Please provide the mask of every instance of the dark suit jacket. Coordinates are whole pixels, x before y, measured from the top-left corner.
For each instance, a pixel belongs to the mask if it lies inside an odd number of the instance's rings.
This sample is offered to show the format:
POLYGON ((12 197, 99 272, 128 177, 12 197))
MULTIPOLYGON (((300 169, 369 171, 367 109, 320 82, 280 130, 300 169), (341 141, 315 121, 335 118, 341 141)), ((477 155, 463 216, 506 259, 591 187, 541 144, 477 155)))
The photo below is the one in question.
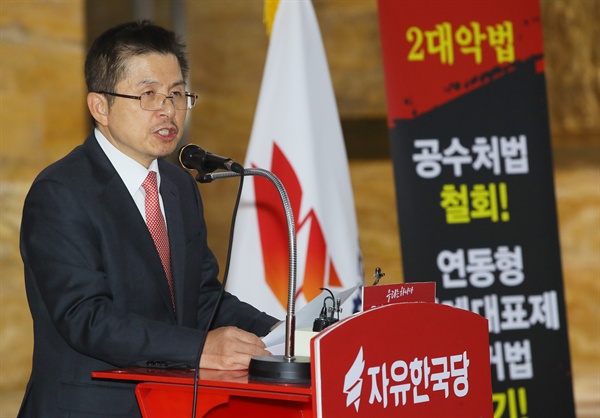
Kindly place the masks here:
MULTIPOLYGON (((207 234, 201 198, 195 180, 185 170, 160 159, 161 189, 169 233, 177 314, 173 313, 167 281, 157 251, 144 221, 124 184, 92 134, 67 156, 44 170, 34 182, 25 202, 21 232, 21 252, 24 263, 26 289, 34 325, 34 350, 32 372, 19 417, 49 417, 140 416, 131 384, 93 380, 90 375, 92 371, 128 366, 144 366, 151 360, 163 360, 194 365, 199 344, 220 288, 217 262, 207 243, 207 234)), ((277 320, 226 293, 214 326, 233 325, 264 336, 277 320)))

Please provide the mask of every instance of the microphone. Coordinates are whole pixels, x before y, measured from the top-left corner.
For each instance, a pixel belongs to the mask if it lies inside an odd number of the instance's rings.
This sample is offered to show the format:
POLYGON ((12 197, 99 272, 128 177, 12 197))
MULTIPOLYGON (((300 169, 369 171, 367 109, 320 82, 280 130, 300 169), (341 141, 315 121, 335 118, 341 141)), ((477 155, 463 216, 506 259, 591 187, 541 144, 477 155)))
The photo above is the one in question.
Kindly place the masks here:
POLYGON ((229 158, 210 153, 204 150, 200 147, 194 144, 188 144, 180 149, 179 160, 182 166, 188 169, 196 169, 203 177, 212 172, 219 169, 230 171, 241 174, 244 170, 241 165, 229 158))
POLYGON ((200 172, 196 179, 200 183, 210 182, 216 179, 250 175, 262 177, 270 181, 277 189, 285 213, 288 237, 289 268, 288 273, 288 291, 287 310, 285 324, 285 355, 256 356, 251 359, 248 370, 249 378, 261 381, 288 383, 311 383, 311 368, 310 357, 302 356, 295 356, 294 338, 295 326, 295 305, 297 266, 297 249, 295 224, 292 207, 288 195, 282 182, 270 171, 259 168, 241 168, 241 173, 235 170, 234 165, 240 165, 226 158, 216 156, 219 160, 219 164, 231 163, 231 168, 228 172, 210 173, 205 173, 204 161, 209 154, 196 145, 190 144, 180 149, 180 161, 183 167, 196 169, 200 172))

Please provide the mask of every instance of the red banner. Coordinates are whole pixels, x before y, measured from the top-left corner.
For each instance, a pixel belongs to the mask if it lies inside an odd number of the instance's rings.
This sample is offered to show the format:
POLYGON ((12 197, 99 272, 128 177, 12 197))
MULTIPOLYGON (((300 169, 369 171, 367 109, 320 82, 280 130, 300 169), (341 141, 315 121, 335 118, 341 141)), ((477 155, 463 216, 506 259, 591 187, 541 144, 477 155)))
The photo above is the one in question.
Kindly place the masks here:
MULTIPOLYGON (((513 66, 533 57, 542 57, 542 33, 537 1, 474 0, 458 1, 392 1, 380 0, 379 5, 386 89, 391 94, 388 98, 388 118, 391 127, 395 119, 412 119, 484 85, 514 70, 513 66)), ((539 69, 543 71, 543 61, 539 60, 539 69)))

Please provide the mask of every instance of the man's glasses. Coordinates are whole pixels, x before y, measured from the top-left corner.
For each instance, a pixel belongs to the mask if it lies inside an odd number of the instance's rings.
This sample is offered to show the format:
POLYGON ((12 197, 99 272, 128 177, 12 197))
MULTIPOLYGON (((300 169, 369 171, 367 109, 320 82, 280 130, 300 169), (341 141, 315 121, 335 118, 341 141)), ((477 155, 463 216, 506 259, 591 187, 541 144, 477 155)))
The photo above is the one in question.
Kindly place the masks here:
POLYGON ((198 96, 197 94, 185 92, 174 92, 167 96, 166 94, 151 92, 147 92, 139 96, 128 95, 104 91, 98 91, 97 93, 110 95, 123 98, 139 100, 140 102, 140 107, 144 110, 152 111, 161 110, 164 106, 167 99, 170 99, 173 105, 176 110, 185 110, 193 108, 197 102, 198 96))

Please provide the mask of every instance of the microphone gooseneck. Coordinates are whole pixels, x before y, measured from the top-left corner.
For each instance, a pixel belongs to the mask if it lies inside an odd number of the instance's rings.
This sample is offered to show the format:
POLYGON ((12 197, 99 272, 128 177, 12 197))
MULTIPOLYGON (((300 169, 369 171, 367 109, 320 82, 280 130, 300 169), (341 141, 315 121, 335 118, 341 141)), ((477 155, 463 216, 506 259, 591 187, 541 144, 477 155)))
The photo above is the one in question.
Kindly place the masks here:
MULTIPOLYGON (((245 168, 243 175, 259 176, 268 179, 278 190, 284 210, 288 232, 289 267, 288 278, 288 290, 287 311, 285 325, 285 355, 257 356, 251 359, 248 371, 251 379, 270 382, 291 383, 310 383, 311 379, 310 358, 303 356, 296 356, 294 352, 295 326, 295 304, 297 265, 297 249, 295 223, 290 201, 282 182, 274 174, 267 170, 259 168, 245 168)), ((208 173, 209 181, 223 178, 235 177, 241 175, 233 172, 208 173)))
POLYGON ((199 173, 195 180, 202 183, 211 182, 217 179, 248 175, 264 177, 274 185, 279 193, 283 206, 287 224, 289 260, 288 289, 287 311, 285 325, 285 355, 259 356, 252 358, 249 368, 249 376, 254 379, 267 381, 289 383, 306 383, 311 381, 310 357, 295 356, 294 349, 295 314, 295 303, 297 263, 296 234, 294 217, 290 201, 282 182, 270 171, 258 168, 244 168, 230 159, 208 153, 196 145, 190 144, 183 147, 180 151, 180 162, 184 168, 196 169, 199 173), (225 169, 225 172, 212 173, 217 169, 225 169))

